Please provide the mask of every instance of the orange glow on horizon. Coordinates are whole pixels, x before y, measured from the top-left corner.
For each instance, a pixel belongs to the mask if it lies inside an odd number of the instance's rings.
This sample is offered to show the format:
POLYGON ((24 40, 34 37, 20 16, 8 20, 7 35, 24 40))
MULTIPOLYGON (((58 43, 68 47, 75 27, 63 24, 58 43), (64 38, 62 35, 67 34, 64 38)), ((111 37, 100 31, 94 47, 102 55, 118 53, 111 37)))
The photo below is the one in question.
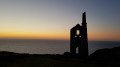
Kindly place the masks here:
POLYGON ((97 35, 98 34, 94 35, 90 35, 89 34, 88 39, 93 40, 120 40, 120 36, 116 35, 101 35, 103 34, 97 35))
POLYGON ((27 39, 25 38, 30 39, 66 39, 64 40, 69 39, 69 36, 68 36, 64 34, 41 34, 37 33, 39 34, 33 33, 28 34, 26 33, 18 33, 20 34, 16 33, 0 33, 0 38, 20 38, 27 39))
MULTIPOLYGON (((30 34, 24 33, 0 33, 0 38, 20 38, 27 39, 25 38, 30 39, 60 39, 69 40, 70 38, 69 32, 67 36, 67 32, 66 34, 46 34, 40 33, 42 34, 38 33, 28 33, 30 34)), ((88 34, 88 40, 120 40, 120 36, 116 35, 110 35, 96 34, 88 34)))

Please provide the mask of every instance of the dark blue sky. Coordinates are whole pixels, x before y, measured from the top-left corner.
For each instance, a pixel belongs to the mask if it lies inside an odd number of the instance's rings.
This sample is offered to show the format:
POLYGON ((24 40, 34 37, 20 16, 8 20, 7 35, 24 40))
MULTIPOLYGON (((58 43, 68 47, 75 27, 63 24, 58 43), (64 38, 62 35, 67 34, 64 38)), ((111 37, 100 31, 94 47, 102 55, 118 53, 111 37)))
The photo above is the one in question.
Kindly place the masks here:
POLYGON ((42 38, 65 39, 69 39, 69 30, 78 23, 80 23, 81 25, 82 14, 85 10, 87 14, 88 32, 88 39, 91 40, 120 40, 120 7, 119 9, 120 4, 120 0, 0 0, 0 38, 21 38, 19 37, 28 38, 42 38))

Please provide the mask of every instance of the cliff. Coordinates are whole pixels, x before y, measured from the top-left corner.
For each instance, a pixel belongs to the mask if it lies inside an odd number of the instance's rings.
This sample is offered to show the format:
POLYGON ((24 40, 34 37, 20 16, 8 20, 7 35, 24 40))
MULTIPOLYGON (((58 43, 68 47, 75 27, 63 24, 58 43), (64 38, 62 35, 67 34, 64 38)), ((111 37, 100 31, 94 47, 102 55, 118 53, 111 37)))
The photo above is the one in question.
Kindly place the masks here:
POLYGON ((0 67, 113 67, 120 66, 120 47, 114 47, 116 48, 107 49, 109 48, 103 49, 101 49, 96 51, 92 54, 85 60, 81 60, 81 59, 69 56, 69 54, 60 55, 58 54, 23 54, 10 52, 2 51, 0 53, 0 67))

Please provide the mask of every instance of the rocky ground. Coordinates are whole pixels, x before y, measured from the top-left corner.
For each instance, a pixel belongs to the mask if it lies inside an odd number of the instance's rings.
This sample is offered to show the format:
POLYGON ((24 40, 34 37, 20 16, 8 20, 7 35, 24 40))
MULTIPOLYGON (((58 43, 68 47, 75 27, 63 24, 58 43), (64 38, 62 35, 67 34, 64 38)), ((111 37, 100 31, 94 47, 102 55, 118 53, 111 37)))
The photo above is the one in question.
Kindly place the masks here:
POLYGON ((57 55, 53 54, 22 54, 10 52, 1 51, 0 54, 0 67, 119 67, 120 65, 120 47, 114 47, 116 48, 106 49, 108 48, 104 49, 101 49, 96 51, 92 54, 85 60, 82 60, 78 58, 69 56, 70 55, 64 55, 66 54, 62 55, 56 54, 57 55))

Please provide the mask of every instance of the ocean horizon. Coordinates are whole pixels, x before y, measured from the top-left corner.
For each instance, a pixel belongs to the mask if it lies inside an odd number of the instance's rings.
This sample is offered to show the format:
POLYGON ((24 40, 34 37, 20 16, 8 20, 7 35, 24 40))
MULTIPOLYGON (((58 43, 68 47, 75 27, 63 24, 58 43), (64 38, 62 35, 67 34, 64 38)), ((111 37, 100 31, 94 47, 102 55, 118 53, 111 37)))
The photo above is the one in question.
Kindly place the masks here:
MULTIPOLYGON (((23 53, 36 54, 64 54, 64 52, 69 52, 70 50, 70 41, 68 40, 53 40, 37 39, 0 39, 0 51, 7 51, 19 53, 23 53)), ((88 41, 88 46, 89 54, 90 54, 94 52, 99 49, 108 48, 119 47, 120 45, 120 41, 88 41)))

